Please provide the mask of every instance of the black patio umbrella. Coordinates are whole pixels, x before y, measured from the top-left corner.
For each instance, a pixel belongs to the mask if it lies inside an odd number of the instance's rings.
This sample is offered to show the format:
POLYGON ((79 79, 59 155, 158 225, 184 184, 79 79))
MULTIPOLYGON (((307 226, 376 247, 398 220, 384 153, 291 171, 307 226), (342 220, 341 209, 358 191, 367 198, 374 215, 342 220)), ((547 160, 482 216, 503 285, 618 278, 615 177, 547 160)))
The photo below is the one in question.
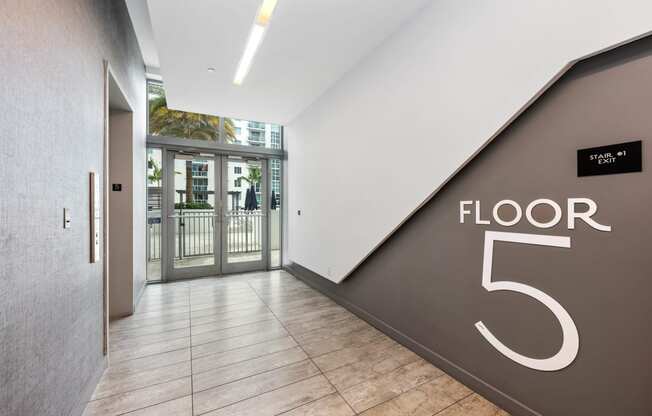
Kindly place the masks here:
POLYGON ((252 183, 250 190, 250 203, 247 209, 252 210, 257 210, 258 208, 258 204, 256 194, 255 187, 252 183))
POLYGON ((277 208, 277 203, 275 191, 273 189, 271 197, 271 204, 270 208, 273 210, 276 210, 277 208))
POLYGON ((247 188, 246 193, 244 204, 244 210, 249 210, 249 208, 251 204, 251 189, 249 188, 247 188))

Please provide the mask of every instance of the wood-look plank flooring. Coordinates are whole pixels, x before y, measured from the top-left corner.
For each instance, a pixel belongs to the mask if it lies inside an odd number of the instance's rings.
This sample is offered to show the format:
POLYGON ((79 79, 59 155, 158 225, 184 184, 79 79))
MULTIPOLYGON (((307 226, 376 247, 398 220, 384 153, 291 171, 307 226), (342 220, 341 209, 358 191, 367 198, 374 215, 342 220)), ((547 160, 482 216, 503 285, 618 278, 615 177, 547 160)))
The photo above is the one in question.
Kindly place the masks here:
POLYGON ((86 408, 84 416, 199 416, 351 416, 508 416, 508 414, 335 303, 282 270, 148 286, 133 316, 110 323, 110 364, 86 408))

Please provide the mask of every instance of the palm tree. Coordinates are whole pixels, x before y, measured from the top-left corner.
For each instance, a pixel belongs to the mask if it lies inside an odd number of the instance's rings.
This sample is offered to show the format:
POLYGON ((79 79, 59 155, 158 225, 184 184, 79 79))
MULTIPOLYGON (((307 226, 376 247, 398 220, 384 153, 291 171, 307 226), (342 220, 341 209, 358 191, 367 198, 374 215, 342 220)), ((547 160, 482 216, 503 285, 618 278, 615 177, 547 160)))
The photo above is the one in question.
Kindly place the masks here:
POLYGON ((247 177, 243 176, 242 176, 238 179, 242 179, 246 181, 251 185, 254 185, 261 182, 262 176, 261 168, 259 167, 253 166, 249 166, 248 169, 248 173, 247 177))
MULTIPOLYGON (((167 103, 165 95, 160 95, 150 101, 150 113, 149 124, 150 134, 175 137, 203 140, 217 140, 219 136, 219 131, 220 117, 210 115, 171 110, 167 107, 167 103)), ((225 140, 228 144, 236 140, 235 126, 233 120, 229 118, 224 118, 224 124, 225 140)))
MULTIPOLYGON (((168 108, 163 85, 149 84, 149 93, 155 97, 149 100, 149 134, 203 140, 217 140, 219 136, 220 117, 216 116, 172 110, 168 108)), ((192 161, 186 161, 186 204, 194 201, 192 173, 192 161)), ((224 141, 230 143, 236 140, 235 126, 233 120, 229 118, 224 118, 224 141)))
POLYGON ((260 183, 262 179, 262 175, 261 168, 256 166, 248 166, 248 172, 247 176, 240 176, 238 179, 247 181, 250 186, 252 194, 251 197, 253 198, 257 198, 255 185, 260 183))
POLYGON ((149 181, 159 186, 162 179, 162 169, 154 159, 150 158, 148 161, 148 167, 152 169, 152 173, 148 176, 149 181))

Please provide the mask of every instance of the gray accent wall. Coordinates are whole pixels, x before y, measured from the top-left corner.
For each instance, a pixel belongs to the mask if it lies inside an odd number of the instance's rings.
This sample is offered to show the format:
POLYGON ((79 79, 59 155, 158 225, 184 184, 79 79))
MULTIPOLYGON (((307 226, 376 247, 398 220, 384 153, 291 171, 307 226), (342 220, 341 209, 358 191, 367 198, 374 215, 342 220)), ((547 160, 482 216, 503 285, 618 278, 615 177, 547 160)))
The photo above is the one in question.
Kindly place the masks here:
MULTIPOLYGON (((115 75, 135 109, 134 117, 144 127, 145 98, 144 67, 124 1, 107 0, 2 0, 0 6, 0 415, 59 416, 79 413, 105 365, 102 349, 102 262, 89 264, 89 171, 102 175, 103 167, 104 113, 104 60, 108 60, 115 75), (63 208, 71 209, 72 227, 63 230, 63 208)), ((144 150, 143 161, 133 162, 145 168, 144 150)))
MULTIPOLYGON (((647 38, 577 64, 473 160, 430 201, 339 286, 294 263, 288 269, 516 415, 575 416, 615 415, 644 416, 652 414, 652 222, 650 215, 652 199, 652 39, 647 38), (534 299, 510 291, 488 292, 481 285, 484 234, 486 230, 568 236, 573 240, 570 249, 500 243, 496 244, 493 271, 496 280, 518 281, 544 291, 564 306, 576 323, 580 339, 579 355, 571 365, 559 371, 543 372, 521 366, 500 354, 478 332, 473 324, 481 319, 503 343, 520 353, 537 358, 551 357, 561 346, 561 328, 552 313, 534 299), (523 206, 539 198, 550 198, 565 206, 567 197, 588 197, 600 206, 594 220, 612 226, 612 232, 600 232, 580 222, 575 230, 567 230, 565 208, 562 221, 552 229, 533 228, 525 219, 513 227, 474 224, 472 215, 461 225, 458 208, 460 200, 481 200, 483 219, 490 218, 493 205, 502 199, 513 199, 523 206), (577 178, 576 149, 632 141, 643 140, 643 172, 577 178)), ((550 219, 552 211, 543 209, 533 212, 539 220, 550 219)), ((342 230, 342 238, 355 238, 355 230, 342 230)), ((437 164, 439 155, 434 152, 431 163, 437 164)), ((391 203, 391 189, 387 189, 387 202, 391 203)))

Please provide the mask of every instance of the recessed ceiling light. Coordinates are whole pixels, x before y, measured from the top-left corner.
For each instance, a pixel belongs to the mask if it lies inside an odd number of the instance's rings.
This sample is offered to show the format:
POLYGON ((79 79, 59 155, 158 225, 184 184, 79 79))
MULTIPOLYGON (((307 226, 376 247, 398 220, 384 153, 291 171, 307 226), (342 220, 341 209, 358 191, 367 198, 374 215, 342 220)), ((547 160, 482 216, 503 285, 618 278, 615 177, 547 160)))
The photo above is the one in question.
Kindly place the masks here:
POLYGON ((212 73, 213 71, 214 73, 216 69, 213 67, 209 67, 208 66, 207 71, 212 73))
POLYGON ((263 0, 263 2, 259 8, 244 51, 237 68, 233 83, 236 85, 241 85, 248 73, 256 53, 263 39, 265 32, 277 3, 277 0, 263 0))

